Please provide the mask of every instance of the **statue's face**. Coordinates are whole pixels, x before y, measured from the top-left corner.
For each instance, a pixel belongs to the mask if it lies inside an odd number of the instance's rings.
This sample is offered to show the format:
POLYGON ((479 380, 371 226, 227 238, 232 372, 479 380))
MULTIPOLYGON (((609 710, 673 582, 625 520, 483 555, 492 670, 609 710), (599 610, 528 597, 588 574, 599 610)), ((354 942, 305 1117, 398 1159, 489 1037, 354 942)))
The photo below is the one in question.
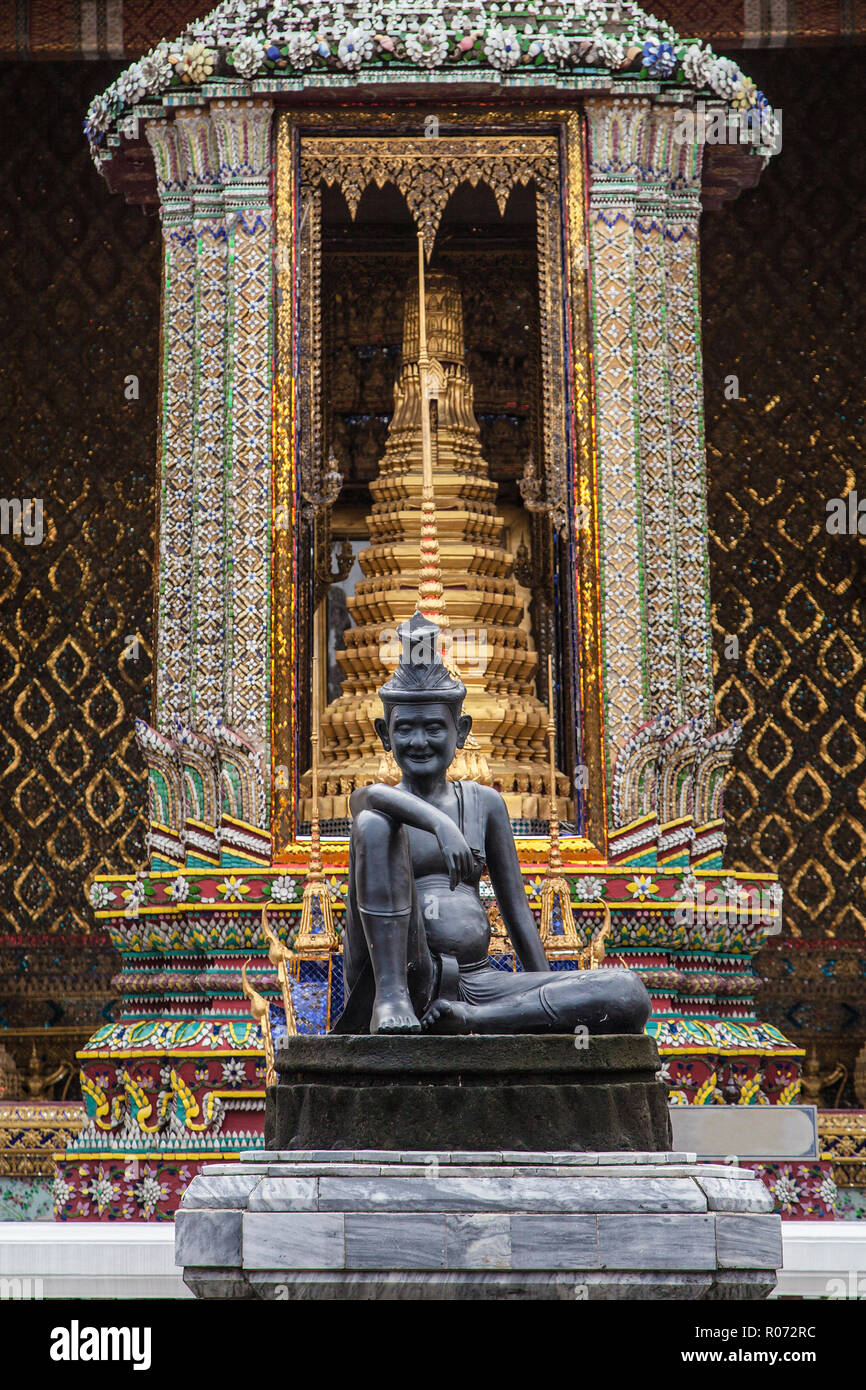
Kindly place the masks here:
POLYGON ((452 763, 457 747, 463 747, 471 727, 471 719, 463 714, 455 719, 454 707, 444 702, 398 704, 392 709, 388 723, 381 719, 376 721, 376 728, 386 750, 391 750, 400 769, 409 775, 430 776, 444 773, 452 763))

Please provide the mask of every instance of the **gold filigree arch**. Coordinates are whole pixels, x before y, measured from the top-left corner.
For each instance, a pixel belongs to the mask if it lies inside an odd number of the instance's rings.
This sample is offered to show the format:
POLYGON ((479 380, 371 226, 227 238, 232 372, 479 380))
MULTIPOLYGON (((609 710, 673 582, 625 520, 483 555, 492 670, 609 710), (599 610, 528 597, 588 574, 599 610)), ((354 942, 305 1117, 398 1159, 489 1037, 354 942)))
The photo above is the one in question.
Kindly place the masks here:
POLYGON ((317 470, 321 470, 320 327, 319 280, 321 261, 321 184, 341 189, 353 220, 367 188, 394 185, 403 197, 416 228, 422 235, 429 260, 444 211, 459 186, 484 184, 491 189, 502 216, 514 187, 534 185, 536 198, 543 441, 544 509, 557 532, 565 538, 569 530, 570 494, 568 475, 567 381, 562 343, 563 266, 561 258, 560 154, 558 137, 548 134, 510 135, 322 137, 300 134, 301 249, 299 298, 301 335, 309 349, 302 355, 298 386, 301 435, 299 462, 302 491, 317 492, 317 470))
POLYGON ((351 217, 355 218, 363 194, 372 184, 381 189, 388 183, 394 184, 404 198, 417 229, 422 234, 428 261, 432 253, 440 221, 450 198, 462 183, 487 185, 493 193, 502 216, 513 187, 535 183, 541 194, 556 191, 558 175, 558 147, 555 137, 445 137, 432 135, 419 137, 308 138, 302 139, 301 154, 302 193, 306 197, 322 181, 329 187, 338 186, 345 196, 351 217))

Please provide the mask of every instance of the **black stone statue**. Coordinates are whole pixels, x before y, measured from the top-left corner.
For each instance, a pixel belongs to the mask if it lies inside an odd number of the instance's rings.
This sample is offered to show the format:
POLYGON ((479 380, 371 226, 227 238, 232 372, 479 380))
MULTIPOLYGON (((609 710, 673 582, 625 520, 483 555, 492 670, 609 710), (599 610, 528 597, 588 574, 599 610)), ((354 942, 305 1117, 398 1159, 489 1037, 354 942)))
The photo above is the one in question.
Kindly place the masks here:
POLYGON ((445 667, 438 648, 439 627, 418 613, 400 627, 401 658, 395 674, 380 690, 385 717, 375 723, 385 750, 391 750, 403 776, 398 786, 374 785, 356 789, 349 802, 352 816, 347 914, 343 942, 347 1002, 333 1032, 357 1034, 443 1033, 456 1034, 568 1033, 583 1024, 591 1034, 642 1034, 650 1012, 650 1000, 640 977, 626 970, 551 972, 526 896, 506 805, 498 791, 472 781, 448 782, 446 772, 471 730, 471 719, 461 712, 466 689, 445 667), (489 958, 490 927, 477 887, 485 865, 523 974, 495 970, 489 958))

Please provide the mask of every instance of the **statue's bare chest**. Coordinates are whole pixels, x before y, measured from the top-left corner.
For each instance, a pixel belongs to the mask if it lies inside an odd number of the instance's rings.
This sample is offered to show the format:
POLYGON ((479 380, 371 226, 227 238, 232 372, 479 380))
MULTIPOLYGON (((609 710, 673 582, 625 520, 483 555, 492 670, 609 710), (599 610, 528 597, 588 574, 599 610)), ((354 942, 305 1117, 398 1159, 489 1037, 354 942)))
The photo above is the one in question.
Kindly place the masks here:
MULTIPOLYGON (((465 813, 464 790, 455 788, 454 795, 447 803, 437 803, 437 809, 447 815, 464 835, 473 850, 479 879, 484 867, 483 847, 486 829, 484 811, 473 802, 472 824, 468 825, 465 813)), ((432 833, 407 825, 407 830, 414 878, 419 878, 434 874, 447 874, 448 869, 436 836, 432 833)))

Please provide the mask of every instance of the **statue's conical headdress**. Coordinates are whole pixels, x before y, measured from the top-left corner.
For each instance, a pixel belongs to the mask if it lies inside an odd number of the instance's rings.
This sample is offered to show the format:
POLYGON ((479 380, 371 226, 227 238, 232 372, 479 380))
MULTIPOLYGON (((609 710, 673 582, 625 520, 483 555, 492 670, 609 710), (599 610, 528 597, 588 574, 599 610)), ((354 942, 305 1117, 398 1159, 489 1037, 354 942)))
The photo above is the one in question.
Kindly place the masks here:
POLYGON ((408 621, 402 623, 397 629, 400 646, 399 662, 393 675, 378 691, 387 717, 394 706, 401 703, 426 702, 444 702, 453 706, 456 718, 466 696, 466 688, 462 681, 449 671, 441 657, 441 627, 417 610, 408 621))

